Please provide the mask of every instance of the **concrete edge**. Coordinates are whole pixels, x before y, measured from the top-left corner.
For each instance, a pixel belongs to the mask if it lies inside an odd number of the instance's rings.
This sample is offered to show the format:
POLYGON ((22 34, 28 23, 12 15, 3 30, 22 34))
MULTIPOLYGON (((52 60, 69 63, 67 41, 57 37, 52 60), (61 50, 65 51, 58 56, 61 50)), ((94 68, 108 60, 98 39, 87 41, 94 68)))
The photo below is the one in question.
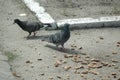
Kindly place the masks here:
POLYGON ((52 29, 56 29, 57 27, 56 22, 58 25, 58 27, 62 27, 60 26, 64 24, 64 23, 68 23, 71 24, 71 27, 87 28, 98 28, 102 27, 100 28, 105 27, 120 27, 120 21, 119 23, 120 19, 120 16, 110 16, 106 17, 94 18, 85 18, 71 19, 67 19, 56 21, 50 16, 52 15, 49 15, 49 14, 45 12, 45 8, 41 6, 40 5, 39 3, 34 1, 35 0, 22 0, 27 6, 29 9, 35 13, 36 13, 36 15, 38 18, 42 23, 50 23, 52 27, 52 29))
POLYGON ((1 53, 3 52, 0 52, 0 80, 16 80, 14 76, 12 74, 11 67, 8 62, 8 60, 6 56, 1 53))

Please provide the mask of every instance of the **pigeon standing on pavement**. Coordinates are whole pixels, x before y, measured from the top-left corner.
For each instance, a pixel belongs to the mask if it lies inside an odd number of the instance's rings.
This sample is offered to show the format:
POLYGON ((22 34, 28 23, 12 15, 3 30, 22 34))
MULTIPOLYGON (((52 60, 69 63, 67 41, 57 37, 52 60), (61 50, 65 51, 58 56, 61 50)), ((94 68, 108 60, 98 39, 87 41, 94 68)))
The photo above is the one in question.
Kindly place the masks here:
POLYGON ((36 34, 36 31, 40 30, 39 29, 44 27, 42 23, 36 22, 34 22, 22 21, 18 19, 14 19, 14 23, 17 23, 21 29, 28 32, 30 34, 26 37, 28 38, 31 34, 33 31, 35 37, 36 34))
POLYGON ((66 23, 63 25, 63 29, 61 30, 62 31, 51 35, 45 36, 43 37, 43 41, 46 41, 54 44, 58 47, 60 44, 62 47, 62 49, 64 49, 64 45, 67 40, 68 42, 68 40, 70 37, 70 32, 69 28, 70 24, 66 23))

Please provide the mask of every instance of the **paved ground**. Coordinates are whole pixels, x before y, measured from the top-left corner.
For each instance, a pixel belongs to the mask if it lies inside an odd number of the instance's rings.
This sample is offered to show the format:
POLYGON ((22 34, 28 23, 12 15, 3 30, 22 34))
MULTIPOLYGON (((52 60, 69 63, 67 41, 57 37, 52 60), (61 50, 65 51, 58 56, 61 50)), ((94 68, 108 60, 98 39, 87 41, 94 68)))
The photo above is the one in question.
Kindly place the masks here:
POLYGON ((15 18, 19 18, 23 20, 31 20, 35 21, 37 20, 33 15, 21 2, 22 1, 10 0, 0 0, 0 12, 1 10, 0 16, 2 20, 0 23, 0 40, 1 50, 4 52, 9 51, 7 52, 12 52, 13 54, 18 55, 18 57, 10 63, 12 67, 13 71, 16 75, 15 75, 17 80, 47 80, 51 79, 56 80, 120 80, 120 57, 119 59, 120 53, 120 38, 119 36, 120 28, 109 28, 89 29, 79 29, 71 30, 71 37, 69 41, 65 44, 66 51, 64 52, 57 50, 55 46, 52 44, 45 42, 41 41, 40 36, 51 34, 56 32, 58 31, 48 31, 42 30, 38 31, 37 36, 38 37, 32 37, 28 41, 25 37, 29 34, 20 29, 16 24, 14 26, 12 23, 15 18), (28 16, 21 17, 18 15, 22 13, 26 13, 27 15, 28 16))
POLYGON ((107 16, 120 15, 120 7, 119 9, 120 5, 119 6, 120 2, 119 0, 35 0, 38 1, 40 4, 41 5, 45 7, 47 12, 51 14, 55 20, 67 19, 76 18, 92 17, 95 18, 93 17, 107 16))
POLYGON ((4 56, 2 52, 0 52, 0 80, 15 80, 15 79, 12 74, 10 68, 10 66, 7 61, 8 61, 7 57, 5 55, 4 56))

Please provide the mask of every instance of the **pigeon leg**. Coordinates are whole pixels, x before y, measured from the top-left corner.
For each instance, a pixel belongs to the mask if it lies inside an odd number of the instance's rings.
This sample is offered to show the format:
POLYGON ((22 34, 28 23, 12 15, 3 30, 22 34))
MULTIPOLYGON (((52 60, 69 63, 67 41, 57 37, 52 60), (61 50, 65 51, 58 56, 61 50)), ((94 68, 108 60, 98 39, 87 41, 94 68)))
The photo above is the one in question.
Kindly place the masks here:
POLYGON ((30 31, 29 34, 27 37, 28 39, 30 37, 31 33, 30 31))
POLYGON ((58 48, 58 45, 55 46, 58 48))
POLYGON ((64 51, 65 50, 64 45, 60 45, 62 46, 62 48, 58 48, 58 45, 56 45, 59 51, 64 51))
POLYGON ((62 46, 61 50, 64 51, 65 51, 64 44, 60 45, 62 46))
POLYGON ((34 36, 36 36, 36 32, 32 32, 34 33, 34 36))
POLYGON ((64 48, 65 50, 64 45, 65 44, 61 44, 63 50, 64 48))

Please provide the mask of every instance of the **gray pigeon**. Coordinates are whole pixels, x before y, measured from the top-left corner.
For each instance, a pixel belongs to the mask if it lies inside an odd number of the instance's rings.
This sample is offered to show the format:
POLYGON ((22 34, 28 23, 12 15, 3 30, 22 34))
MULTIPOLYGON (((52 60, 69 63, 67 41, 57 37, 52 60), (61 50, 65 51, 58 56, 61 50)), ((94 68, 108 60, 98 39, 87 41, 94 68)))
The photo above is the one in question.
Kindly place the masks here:
POLYGON ((34 22, 22 21, 18 19, 16 19, 15 18, 14 23, 17 23, 21 29, 28 32, 30 34, 26 37, 29 37, 33 31, 34 35, 34 37, 36 33, 34 32, 39 30, 39 29, 44 27, 42 23, 36 22, 34 22))
POLYGON ((43 39, 43 41, 46 41, 54 44, 58 47, 59 45, 63 46, 61 47, 64 48, 64 42, 65 44, 66 40, 67 42, 70 37, 70 32, 69 28, 70 24, 66 23, 63 25, 63 30, 62 28, 61 32, 56 33, 48 36, 44 36, 43 39))

